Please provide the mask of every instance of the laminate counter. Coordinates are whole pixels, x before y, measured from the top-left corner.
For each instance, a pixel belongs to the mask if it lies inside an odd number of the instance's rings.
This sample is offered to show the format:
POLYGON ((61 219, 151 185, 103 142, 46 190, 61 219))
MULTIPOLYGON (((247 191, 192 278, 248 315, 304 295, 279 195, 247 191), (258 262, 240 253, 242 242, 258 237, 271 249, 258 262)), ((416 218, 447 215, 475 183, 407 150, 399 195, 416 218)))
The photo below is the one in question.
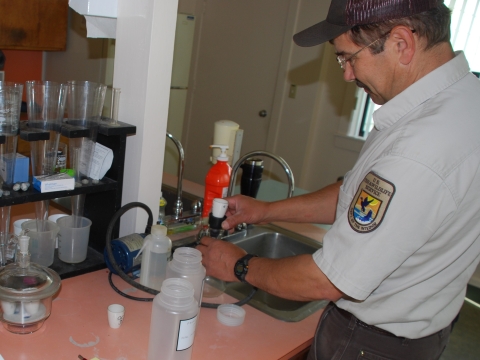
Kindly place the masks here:
MULTIPOLYGON (((54 298, 51 315, 37 332, 27 335, 13 335, 0 326, 0 354, 6 360, 76 360, 79 354, 88 359, 96 357, 101 360, 142 360, 147 358, 149 332, 152 303, 130 300, 119 295, 108 284, 108 270, 105 269, 63 280, 60 290, 54 298), (107 315, 107 306, 113 303, 122 304, 125 308, 125 317, 120 329, 111 329, 108 324, 107 315)), ((237 327, 227 327, 216 320, 216 309, 201 308, 193 348, 192 360, 205 359, 263 359, 289 359, 309 346, 322 310, 299 322, 289 323, 277 320, 245 304, 246 315, 244 323, 237 327)), ((114 274, 113 282, 120 290, 134 296, 152 297, 132 287, 114 274)), ((237 301, 225 294, 210 300, 214 302, 228 303, 237 301)))

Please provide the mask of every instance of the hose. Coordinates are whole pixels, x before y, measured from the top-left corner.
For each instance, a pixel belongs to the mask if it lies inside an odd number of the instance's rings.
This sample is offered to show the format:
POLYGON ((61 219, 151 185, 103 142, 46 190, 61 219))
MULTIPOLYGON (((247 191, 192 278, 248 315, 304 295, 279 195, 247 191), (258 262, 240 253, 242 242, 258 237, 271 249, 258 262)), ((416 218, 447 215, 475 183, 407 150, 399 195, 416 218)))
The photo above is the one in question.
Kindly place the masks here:
MULTIPOLYGON (((114 215, 108 224, 106 236, 106 249, 108 258, 112 267, 121 278, 130 285, 149 294, 157 295, 160 291, 145 286, 137 282, 125 273, 134 269, 129 269, 125 272, 119 267, 115 260, 112 249, 111 240, 114 226, 120 217, 130 209, 139 207, 144 209, 148 215, 147 226, 146 224, 145 234, 150 234, 153 223, 153 214, 148 206, 140 202, 131 202, 121 207, 114 215)), ((109 282, 114 291, 115 291, 122 296, 132 300, 149 302, 153 301, 153 298, 144 298, 136 297, 126 294, 120 290, 113 284, 112 277, 113 272, 109 271, 109 282)), ((254 287, 249 295, 245 298, 233 304, 235 305, 242 306, 252 299, 258 289, 254 287)), ((223 304, 206 303, 202 302, 200 306, 207 308, 216 308, 223 304)))

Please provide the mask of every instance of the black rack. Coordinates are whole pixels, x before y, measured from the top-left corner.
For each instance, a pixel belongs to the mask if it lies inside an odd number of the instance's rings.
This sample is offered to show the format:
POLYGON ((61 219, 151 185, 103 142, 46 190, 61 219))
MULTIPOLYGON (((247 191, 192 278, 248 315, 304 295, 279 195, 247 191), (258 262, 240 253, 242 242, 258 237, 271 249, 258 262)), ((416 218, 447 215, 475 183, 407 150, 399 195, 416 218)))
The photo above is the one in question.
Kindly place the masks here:
MULTIPOLYGON (((57 272, 62 278, 66 278, 79 275, 106 267, 103 256, 107 228, 111 219, 121 206, 123 187, 124 166, 127 136, 136 134, 136 126, 121 122, 116 125, 108 125, 103 117, 98 129, 97 142, 111 149, 113 153, 113 162, 105 177, 97 183, 92 183, 78 187, 73 190, 41 193, 31 187, 25 192, 18 192, 10 191, 10 195, 0 197, 0 207, 9 206, 45 200, 49 200, 77 195, 85 194, 84 216, 92 220, 87 258, 84 262, 77 264, 68 264, 60 261, 56 251, 54 263, 51 268, 57 272)), ((24 140, 29 141, 44 140, 48 139, 49 133, 36 129, 29 129, 25 122, 21 121, 20 137, 24 140)), ((88 136, 88 129, 80 128, 66 123, 62 125, 61 134, 69 138, 88 136)), ((117 221, 112 234, 113 239, 119 237, 119 225, 117 221)))

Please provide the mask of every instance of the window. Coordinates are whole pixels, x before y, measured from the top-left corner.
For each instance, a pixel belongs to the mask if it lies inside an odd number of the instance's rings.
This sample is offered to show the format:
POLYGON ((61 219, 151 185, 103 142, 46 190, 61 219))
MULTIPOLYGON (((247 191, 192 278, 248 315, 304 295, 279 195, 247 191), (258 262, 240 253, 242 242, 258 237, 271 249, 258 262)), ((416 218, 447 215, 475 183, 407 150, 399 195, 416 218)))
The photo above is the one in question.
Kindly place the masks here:
MULTIPOLYGON (((445 4, 452 10, 451 35, 451 40, 454 50, 463 50, 469 62, 470 67, 476 75, 480 72, 480 0, 445 0, 445 4)), ((358 89, 356 94, 357 96, 357 104, 362 104, 354 111, 352 126, 349 131, 349 136, 361 139, 365 139, 373 126, 372 113, 380 107, 371 101, 369 96, 362 89, 358 89)))

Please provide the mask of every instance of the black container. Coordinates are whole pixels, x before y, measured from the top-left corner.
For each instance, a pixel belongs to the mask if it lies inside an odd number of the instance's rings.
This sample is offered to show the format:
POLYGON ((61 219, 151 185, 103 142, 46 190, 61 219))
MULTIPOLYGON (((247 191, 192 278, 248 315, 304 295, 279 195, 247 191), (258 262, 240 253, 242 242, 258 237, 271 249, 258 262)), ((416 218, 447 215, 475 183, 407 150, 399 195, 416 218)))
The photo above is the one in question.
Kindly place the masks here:
POLYGON ((241 194, 255 198, 256 198, 260 185, 262 178, 263 168, 263 161, 259 159, 247 159, 240 167, 242 168, 241 187, 241 194))

